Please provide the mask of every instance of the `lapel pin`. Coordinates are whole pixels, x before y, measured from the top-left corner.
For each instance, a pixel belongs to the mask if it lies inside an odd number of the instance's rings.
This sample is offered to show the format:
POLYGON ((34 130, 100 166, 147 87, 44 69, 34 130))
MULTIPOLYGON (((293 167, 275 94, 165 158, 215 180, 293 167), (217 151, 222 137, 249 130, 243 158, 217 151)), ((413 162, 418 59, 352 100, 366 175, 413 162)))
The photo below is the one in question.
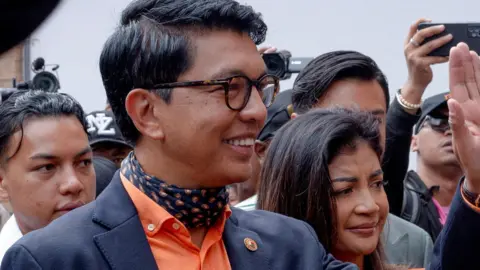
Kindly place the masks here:
POLYGON ((244 241, 245 247, 249 250, 253 252, 257 250, 258 249, 258 245, 257 244, 253 239, 249 238, 245 238, 244 241))

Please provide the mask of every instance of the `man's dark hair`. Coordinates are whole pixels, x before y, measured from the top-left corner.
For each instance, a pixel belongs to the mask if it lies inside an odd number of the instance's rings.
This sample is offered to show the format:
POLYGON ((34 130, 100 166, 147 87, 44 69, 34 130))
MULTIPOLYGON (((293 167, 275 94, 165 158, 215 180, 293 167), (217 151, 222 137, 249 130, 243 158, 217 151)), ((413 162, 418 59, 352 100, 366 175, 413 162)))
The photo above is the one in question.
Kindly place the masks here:
POLYGON ((321 98, 325 95, 327 90, 334 82, 345 79, 356 79, 368 81, 375 80, 379 83, 383 90, 385 95, 386 107, 388 108, 390 101, 388 83, 386 78, 373 59, 365 55, 355 51, 334 51, 320 55, 312 61, 300 72, 295 81, 293 88, 292 101, 295 113, 305 113, 316 105, 321 98))
MULTIPOLYGON (((178 77, 192 66, 195 55, 191 38, 209 30, 230 30, 240 33, 247 33, 257 46, 265 40, 267 27, 260 15, 249 6, 242 5, 232 0, 137 0, 129 5, 122 13, 120 26, 106 42, 100 57, 100 69, 107 96, 115 116, 116 121, 126 140, 134 144, 140 135, 127 113, 125 107, 125 100, 127 95, 132 89, 139 88, 150 89, 154 84, 176 82, 178 77)), ((171 89, 155 89, 156 93, 166 102, 170 101, 171 89)))
POLYGON ((81 106, 75 99, 68 95, 63 93, 58 93, 46 92, 38 90, 17 90, 9 98, 0 105, 0 157, 2 163, 13 157, 19 151, 23 138, 23 126, 25 121, 37 118, 68 116, 75 116, 87 135, 87 124, 85 118, 84 112, 81 106), (15 152, 10 157, 5 157, 11 138, 16 131, 22 131, 22 138, 15 152))

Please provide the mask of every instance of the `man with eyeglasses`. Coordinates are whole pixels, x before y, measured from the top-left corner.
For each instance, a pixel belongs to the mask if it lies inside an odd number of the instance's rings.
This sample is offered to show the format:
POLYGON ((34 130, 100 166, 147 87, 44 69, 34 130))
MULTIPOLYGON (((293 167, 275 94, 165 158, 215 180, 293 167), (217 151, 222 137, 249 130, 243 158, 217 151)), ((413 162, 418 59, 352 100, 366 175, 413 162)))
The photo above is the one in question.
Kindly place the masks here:
POLYGON ((120 25, 106 42, 100 57, 100 69, 107 96, 117 123, 125 139, 134 145, 134 150, 125 158, 110 184, 94 202, 51 224, 43 230, 26 235, 9 250, 0 269, 220 269, 225 270, 276 269, 338 269, 349 270, 358 269, 355 265, 339 262, 325 251, 311 227, 303 221, 264 211, 249 212, 229 207, 226 186, 247 180, 252 174, 251 158, 254 153, 254 142, 264 123, 267 109, 279 91, 279 79, 266 74, 265 64, 256 46, 265 40, 267 27, 259 14, 249 7, 232 0, 138 0, 131 3, 122 13, 120 25))
POLYGON ((404 201, 402 212, 402 217, 426 230, 431 236, 434 242, 446 221, 451 202, 453 198, 459 181, 463 175, 463 172, 453 150, 452 143, 452 133, 448 120, 448 112, 447 101, 449 97, 449 93, 443 93, 431 97, 425 100, 422 106, 422 114, 414 129, 414 136, 412 137, 411 150, 417 153, 417 170, 408 172, 405 180, 404 201))

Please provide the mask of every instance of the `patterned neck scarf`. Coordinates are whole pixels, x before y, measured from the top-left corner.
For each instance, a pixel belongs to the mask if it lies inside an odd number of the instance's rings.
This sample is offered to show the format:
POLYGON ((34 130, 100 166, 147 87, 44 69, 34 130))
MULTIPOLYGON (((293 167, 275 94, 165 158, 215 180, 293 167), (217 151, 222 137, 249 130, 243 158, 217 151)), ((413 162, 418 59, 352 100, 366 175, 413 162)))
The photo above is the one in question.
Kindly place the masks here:
POLYGON ((185 225, 187 228, 208 227, 214 224, 223 211, 228 202, 228 193, 225 187, 213 189, 185 189, 170 185, 159 179, 144 172, 132 151, 127 158, 122 162, 121 169, 123 176, 141 191, 185 225))

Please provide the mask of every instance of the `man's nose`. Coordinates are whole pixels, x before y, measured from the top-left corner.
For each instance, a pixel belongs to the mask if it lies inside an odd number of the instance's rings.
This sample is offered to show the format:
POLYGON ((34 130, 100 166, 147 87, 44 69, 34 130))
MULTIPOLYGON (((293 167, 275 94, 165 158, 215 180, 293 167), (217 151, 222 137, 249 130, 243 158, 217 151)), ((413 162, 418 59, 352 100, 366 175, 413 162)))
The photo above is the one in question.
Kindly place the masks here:
POLYGON ((63 180, 62 181, 59 189, 61 194, 63 195, 67 195, 71 194, 73 195, 77 195, 84 189, 83 185, 78 176, 74 168, 70 168, 66 169, 64 175, 62 176, 63 180))

